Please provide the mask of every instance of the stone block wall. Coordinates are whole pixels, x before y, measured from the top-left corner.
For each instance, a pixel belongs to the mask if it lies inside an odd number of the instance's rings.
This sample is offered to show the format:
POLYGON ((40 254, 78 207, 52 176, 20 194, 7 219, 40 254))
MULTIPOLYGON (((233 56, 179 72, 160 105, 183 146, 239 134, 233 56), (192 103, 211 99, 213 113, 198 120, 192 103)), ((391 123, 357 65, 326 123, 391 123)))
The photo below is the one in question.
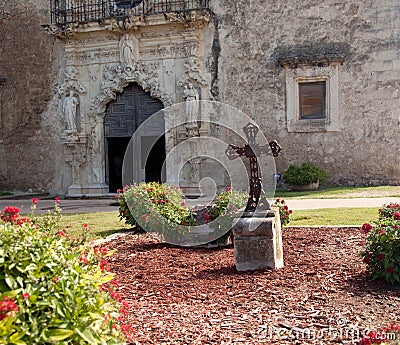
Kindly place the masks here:
POLYGON ((399 130, 400 42, 400 3, 390 0, 349 1, 341 0, 317 1, 313 0, 289 1, 272 0, 266 1, 224 0, 213 3, 219 34, 218 40, 220 47, 218 78, 219 99, 240 109, 256 120, 268 137, 279 141, 282 146, 282 154, 277 160, 278 172, 284 172, 290 164, 311 161, 326 169, 331 177, 330 182, 341 184, 363 184, 400 183, 400 157, 397 152, 400 142, 399 130), (349 46, 344 61, 339 67, 339 125, 336 131, 306 132, 291 132, 287 131, 285 71, 276 60, 280 51, 305 47, 308 51, 333 43, 349 46))
POLYGON ((59 121, 52 116, 51 105, 50 101, 53 94, 53 85, 54 39, 45 32, 40 25, 48 20, 48 1, 40 0, 30 1, 0 0, 0 75, 3 81, 0 86, 0 190, 21 189, 52 189, 57 163, 57 158, 60 154, 57 143, 59 139, 58 129, 59 121))

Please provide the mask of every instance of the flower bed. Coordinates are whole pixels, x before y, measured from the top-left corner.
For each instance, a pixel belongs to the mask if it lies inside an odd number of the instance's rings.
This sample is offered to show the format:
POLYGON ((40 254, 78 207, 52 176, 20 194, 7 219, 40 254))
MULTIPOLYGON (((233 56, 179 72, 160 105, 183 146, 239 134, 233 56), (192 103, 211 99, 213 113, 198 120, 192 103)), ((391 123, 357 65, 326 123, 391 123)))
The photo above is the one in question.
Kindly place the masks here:
MULTIPOLYGON (((1 215, 2 223, 0 227, 0 344, 52 344, 56 343, 69 344, 124 344, 130 328, 126 325, 120 325, 118 320, 129 308, 118 292, 118 285, 111 273, 107 272, 108 265, 106 257, 110 255, 105 249, 89 247, 85 244, 86 224, 83 228, 83 236, 78 239, 69 238, 65 231, 59 228, 60 208, 56 199, 54 216, 49 214, 43 217, 37 217, 32 214, 30 218, 22 218, 19 214, 19 209, 11 206, 5 208, 1 215)), ((32 212, 35 208, 38 199, 33 199, 32 212)))

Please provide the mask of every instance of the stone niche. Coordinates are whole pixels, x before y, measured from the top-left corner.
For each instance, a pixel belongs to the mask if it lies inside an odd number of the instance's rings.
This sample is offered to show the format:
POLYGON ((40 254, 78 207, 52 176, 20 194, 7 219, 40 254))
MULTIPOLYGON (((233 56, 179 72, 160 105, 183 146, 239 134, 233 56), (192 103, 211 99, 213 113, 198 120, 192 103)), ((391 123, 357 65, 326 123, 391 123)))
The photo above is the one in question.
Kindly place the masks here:
MULTIPOLYGON (((213 32, 213 26, 209 25, 211 13, 192 11, 189 16, 173 14, 148 16, 146 20, 139 16, 132 16, 122 19, 114 18, 83 24, 50 25, 46 27, 49 33, 58 37, 64 48, 64 56, 56 93, 58 105, 58 116, 65 120, 65 130, 60 136, 65 155, 64 170, 71 174, 63 179, 71 184, 62 186, 68 197, 85 197, 107 195, 110 191, 107 179, 108 166, 104 124, 105 113, 109 103, 115 100, 130 83, 135 83, 152 98, 159 100, 164 108, 186 100, 186 89, 193 88, 197 92, 199 100, 206 100, 210 98, 211 75, 205 68, 206 62, 206 53, 211 51, 213 32), (74 122, 67 119, 73 116, 74 122)), ((164 128, 148 135, 165 135, 165 146, 167 152, 180 142, 188 138, 185 127, 173 128, 163 133, 170 121, 166 116, 164 128)), ((144 168, 138 163, 138 170, 134 179, 136 183, 144 179, 144 168)), ((207 128, 202 128, 200 134, 207 134, 207 128)), ((196 174, 192 171, 192 178, 196 179, 196 174)), ((142 154, 138 152, 138 160, 142 154)))

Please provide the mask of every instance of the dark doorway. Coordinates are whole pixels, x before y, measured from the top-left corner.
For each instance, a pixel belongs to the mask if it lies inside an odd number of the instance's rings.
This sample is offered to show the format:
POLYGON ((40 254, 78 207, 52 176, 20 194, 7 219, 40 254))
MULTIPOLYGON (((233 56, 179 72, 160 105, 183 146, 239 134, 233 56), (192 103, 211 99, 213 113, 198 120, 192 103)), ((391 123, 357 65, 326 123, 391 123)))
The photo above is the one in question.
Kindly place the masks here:
MULTIPOLYGON (((157 99, 152 98, 149 92, 145 92, 137 83, 131 83, 124 89, 122 93, 118 93, 116 99, 107 105, 104 123, 104 128, 106 163, 106 182, 108 183, 110 192, 115 192, 119 189, 122 189, 122 166, 125 153, 129 142, 133 134, 142 123, 152 115, 163 108, 162 102, 157 99)), ((156 181, 161 180, 162 173, 161 170, 162 164, 165 158, 165 142, 163 135, 149 154, 147 154, 149 162, 145 161, 142 165, 140 174, 146 175, 146 181, 156 181)), ((164 131, 164 124, 152 123, 148 131, 148 135, 153 137, 162 135, 164 131)), ((143 151, 137 159, 143 158, 143 151)), ((142 140, 148 137, 144 136, 142 140)))
POLYGON ((162 170, 164 161, 166 157, 165 146, 165 135, 162 135, 158 140, 154 137, 142 137, 142 164, 145 163, 145 182, 152 182, 154 181, 159 182, 165 181, 165 177, 162 170), (154 144, 151 148, 149 153, 146 154, 146 158, 143 163, 143 153, 149 151, 149 149, 143 147, 144 139, 148 138, 150 142, 154 144), (157 141, 154 143, 155 140, 157 141))
POLYGON ((131 138, 129 137, 117 137, 113 138, 107 138, 107 151, 106 149, 108 155, 107 159, 108 163, 109 189, 110 192, 115 192, 119 189, 122 189, 122 169, 125 152, 131 138))

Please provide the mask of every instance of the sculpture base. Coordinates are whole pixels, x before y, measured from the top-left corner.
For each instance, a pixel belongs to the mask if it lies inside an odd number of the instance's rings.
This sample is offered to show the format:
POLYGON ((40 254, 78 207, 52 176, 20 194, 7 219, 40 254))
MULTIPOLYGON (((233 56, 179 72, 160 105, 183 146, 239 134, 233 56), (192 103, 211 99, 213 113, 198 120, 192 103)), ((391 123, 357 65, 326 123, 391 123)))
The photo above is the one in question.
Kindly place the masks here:
POLYGON ((253 213, 250 217, 250 214, 246 214, 240 218, 233 228, 234 242, 235 265, 238 271, 244 271, 271 268, 275 269, 284 267, 283 258, 283 254, 281 228, 281 224, 278 210, 267 210, 269 211, 253 213))
POLYGON ((101 197, 109 194, 109 186, 105 184, 83 185, 74 184, 70 186, 69 186, 67 195, 65 196, 68 198, 97 197, 101 197))

